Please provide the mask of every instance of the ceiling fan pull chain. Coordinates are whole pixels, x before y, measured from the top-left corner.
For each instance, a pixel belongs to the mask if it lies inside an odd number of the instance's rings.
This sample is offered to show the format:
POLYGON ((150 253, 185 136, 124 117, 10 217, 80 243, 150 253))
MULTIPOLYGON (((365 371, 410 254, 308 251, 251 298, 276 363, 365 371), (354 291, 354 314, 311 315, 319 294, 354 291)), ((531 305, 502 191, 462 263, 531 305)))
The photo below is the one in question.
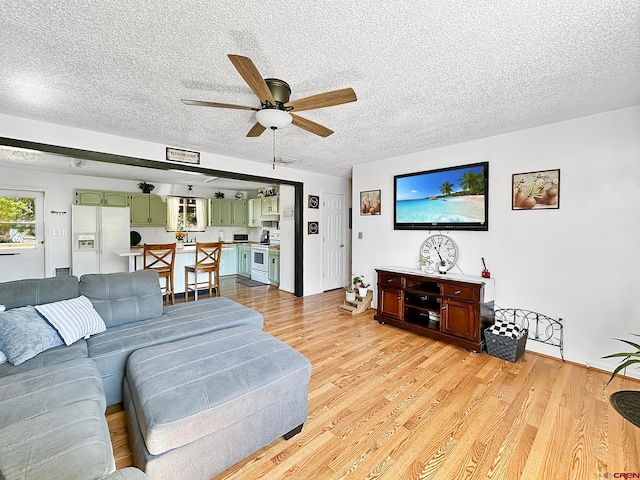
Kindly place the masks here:
POLYGON ((277 128, 272 126, 271 128, 273 132, 273 163, 272 167, 274 171, 275 170, 276 156, 276 130, 277 128))

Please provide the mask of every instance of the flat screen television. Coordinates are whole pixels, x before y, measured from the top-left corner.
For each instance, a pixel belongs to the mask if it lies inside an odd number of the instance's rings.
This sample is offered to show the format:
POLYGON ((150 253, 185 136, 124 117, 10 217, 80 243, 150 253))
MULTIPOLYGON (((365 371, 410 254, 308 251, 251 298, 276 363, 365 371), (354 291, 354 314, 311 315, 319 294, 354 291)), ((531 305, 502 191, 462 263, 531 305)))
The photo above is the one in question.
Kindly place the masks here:
POLYGON ((394 230, 467 230, 484 231, 488 230, 488 188, 489 166, 487 161, 478 163, 394 176, 394 230))

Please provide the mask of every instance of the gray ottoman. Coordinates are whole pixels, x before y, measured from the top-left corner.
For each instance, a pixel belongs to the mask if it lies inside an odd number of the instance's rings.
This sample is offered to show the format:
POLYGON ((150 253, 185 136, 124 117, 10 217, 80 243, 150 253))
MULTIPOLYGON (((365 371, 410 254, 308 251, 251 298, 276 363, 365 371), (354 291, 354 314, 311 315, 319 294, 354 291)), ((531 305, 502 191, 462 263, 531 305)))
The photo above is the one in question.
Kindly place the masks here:
POLYGON ((300 431, 307 417, 308 387, 311 369, 310 362, 301 354, 276 338, 252 326, 238 326, 214 332, 137 350, 128 358, 123 394, 131 447, 135 465, 146 472, 150 479, 184 479, 207 480, 283 435, 288 439, 300 431))

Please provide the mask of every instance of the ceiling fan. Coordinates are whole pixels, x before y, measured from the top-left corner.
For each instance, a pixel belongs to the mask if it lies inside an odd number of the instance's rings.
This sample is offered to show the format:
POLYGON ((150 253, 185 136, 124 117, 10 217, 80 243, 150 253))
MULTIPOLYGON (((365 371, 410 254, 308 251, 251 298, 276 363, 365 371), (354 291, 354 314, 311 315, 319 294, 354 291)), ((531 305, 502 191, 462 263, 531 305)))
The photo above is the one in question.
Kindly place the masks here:
POLYGON ((315 95, 296 100, 290 101, 291 88, 284 80, 272 78, 263 79, 251 59, 243 56, 228 54, 229 58, 236 69, 251 89, 260 99, 260 108, 222 103, 184 99, 180 100, 187 105, 256 111, 256 124, 247 132, 247 137, 258 137, 268 128, 274 129, 286 127, 290 123, 311 133, 324 137, 331 135, 333 131, 319 124, 299 116, 291 112, 297 112, 328 107, 356 101, 356 95, 352 88, 346 88, 315 95))

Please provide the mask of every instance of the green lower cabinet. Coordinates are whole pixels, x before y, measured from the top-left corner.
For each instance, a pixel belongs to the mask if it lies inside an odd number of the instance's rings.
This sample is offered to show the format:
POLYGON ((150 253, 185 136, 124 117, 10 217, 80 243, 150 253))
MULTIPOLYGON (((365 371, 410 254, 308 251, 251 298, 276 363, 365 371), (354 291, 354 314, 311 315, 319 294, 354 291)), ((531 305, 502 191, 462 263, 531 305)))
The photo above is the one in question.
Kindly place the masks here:
POLYGON ((251 251, 249 246, 240 246, 238 249, 238 257, 237 274, 242 276, 251 277, 251 251))
POLYGON ((237 254, 237 245, 224 245, 222 251, 220 263, 220 276, 231 275, 236 275, 238 267, 237 262, 238 261, 237 254))
POLYGON ((280 257, 279 250, 271 249, 270 247, 268 255, 268 279, 271 284, 279 285, 280 281, 280 257))

